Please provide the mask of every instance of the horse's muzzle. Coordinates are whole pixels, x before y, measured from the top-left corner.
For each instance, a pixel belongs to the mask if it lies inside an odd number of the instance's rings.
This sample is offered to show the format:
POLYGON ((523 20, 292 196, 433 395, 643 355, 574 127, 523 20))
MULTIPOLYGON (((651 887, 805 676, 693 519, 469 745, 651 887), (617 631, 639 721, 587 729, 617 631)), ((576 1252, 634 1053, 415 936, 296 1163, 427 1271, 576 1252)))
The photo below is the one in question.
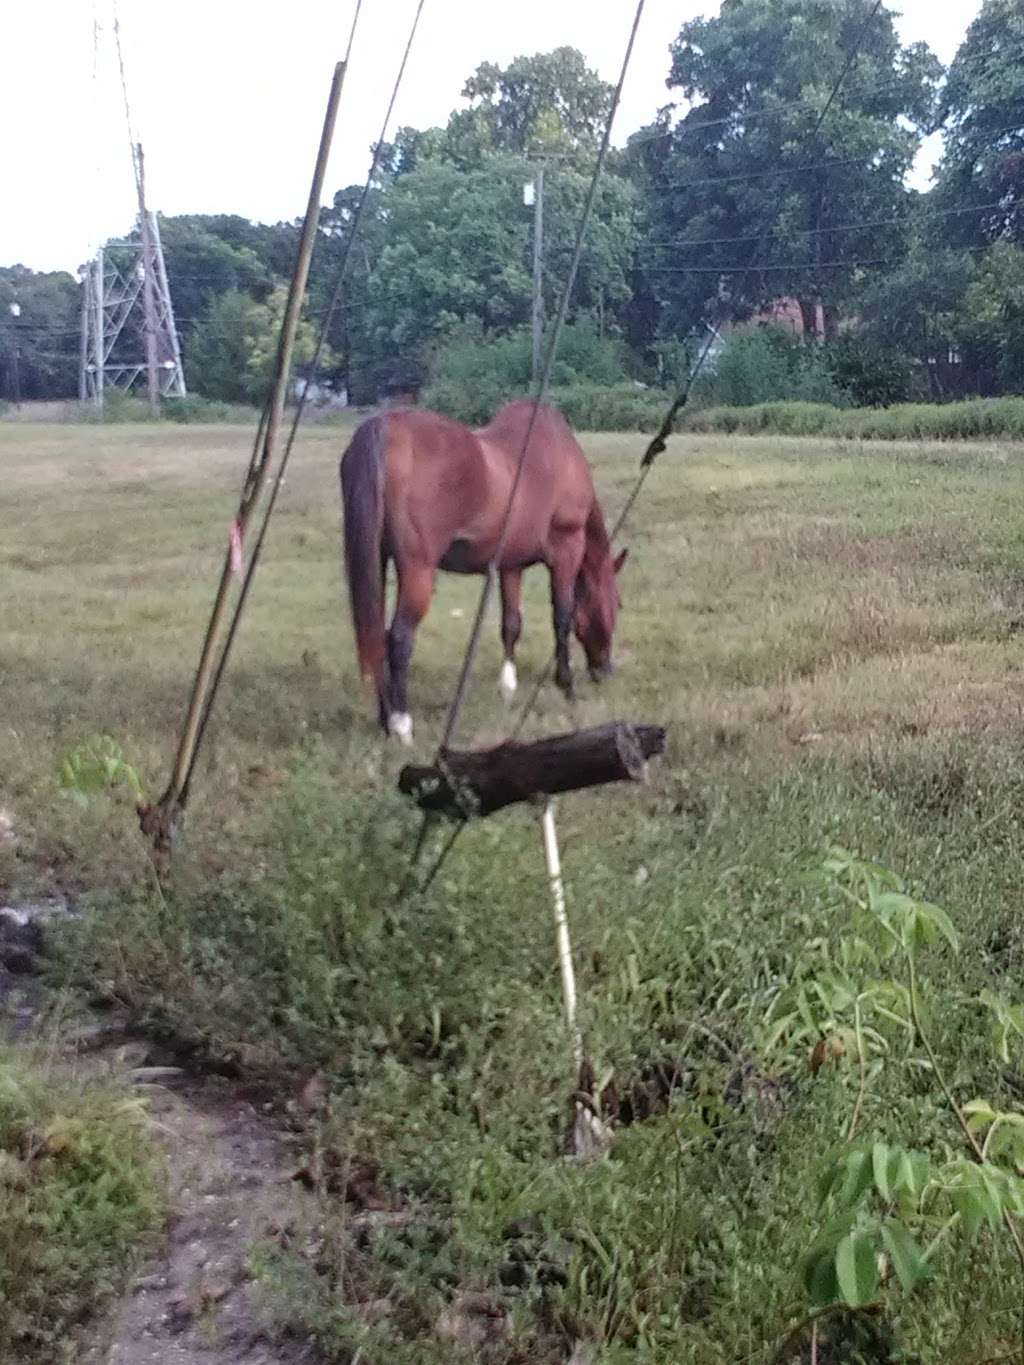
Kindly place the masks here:
POLYGON ((614 666, 610 660, 600 665, 591 665, 589 668, 589 675, 592 682, 599 684, 611 676, 614 671, 614 666))

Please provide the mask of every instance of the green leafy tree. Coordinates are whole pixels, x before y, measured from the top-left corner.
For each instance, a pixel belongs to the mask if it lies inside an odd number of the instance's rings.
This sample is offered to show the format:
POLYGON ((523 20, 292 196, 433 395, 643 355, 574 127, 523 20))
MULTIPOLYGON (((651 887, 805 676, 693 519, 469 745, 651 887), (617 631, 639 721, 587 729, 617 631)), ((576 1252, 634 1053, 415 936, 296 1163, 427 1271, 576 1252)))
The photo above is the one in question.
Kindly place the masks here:
MULTIPOLYGON (((196 391, 208 397, 232 402, 261 402, 269 388, 286 298, 286 289, 282 284, 263 305, 235 289, 214 300, 190 338, 186 358, 189 382, 196 391)), ((311 361, 317 336, 310 322, 302 318, 299 323, 293 353, 293 373, 311 361)), ((328 354, 324 357, 325 369, 333 365, 333 357, 328 354)))
MULTIPOLYGON (((378 381, 387 364, 377 362, 369 330, 369 280, 386 238, 388 201, 395 174, 389 166, 381 183, 371 188, 356 237, 348 257, 341 304, 331 316, 327 338, 333 357, 333 371, 321 364, 320 373, 327 374, 357 402, 373 402, 378 395, 378 381)), ((327 313, 364 189, 362 185, 346 187, 335 194, 332 204, 321 211, 320 235, 311 268, 309 292, 311 310, 322 317, 327 313)))
POLYGON ((247 372, 248 359, 258 324, 259 305, 249 296, 238 290, 232 289, 214 298, 207 308, 205 315, 195 327, 187 344, 185 360, 189 386, 204 396, 225 401, 246 402, 250 397, 247 372))
MULTIPOLYGON (((532 214, 522 204, 522 188, 530 167, 518 158, 493 156, 472 171, 445 162, 429 162, 397 179, 386 195, 386 222, 379 251, 366 276, 363 342, 379 360, 426 366, 435 347, 458 325, 474 320, 488 335, 503 335, 529 323, 532 296, 531 255, 532 214)), ((636 195, 629 183, 613 176, 602 186, 574 292, 573 316, 606 314, 606 326, 614 326, 614 312, 628 301, 637 209, 636 195)), ((546 200, 545 305, 550 317, 565 279, 587 180, 567 166, 551 176, 546 200)))
POLYGON ((966 252, 931 246, 918 239, 903 260, 893 271, 873 276, 862 297, 859 310, 867 334, 873 341, 906 357, 915 365, 920 389, 934 399, 947 398, 953 377, 948 359, 951 353, 962 351, 965 341, 962 322, 964 300, 976 269, 975 260, 966 252))
MULTIPOLYGON (((274 286, 276 261, 260 256, 242 227, 258 228, 243 219, 231 216, 184 215, 176 217, 160 217, 160 229, 169 283, 179 332, 187 339, 214 299, 231 292, 240 292, 258 301, 265 300, 274 286)), ((290 273, 291 265, 283 263, 283 274, 290 273)))
POLYGON ((965 293, 958 319, 960 338, 976 362, 987 363, 994 373, 998 387, 1003 392, 1024 392, 1024 249, 1009 242, 1000 242, 993 246, 976 265, 973 278, 965 293))
POLYGON ((412 361, 425 355, 429 347, 458 323, 473 316, 489 331, 503 332, 525 323, 529 318, 530 276, 527 267, 528 218, 521 201, 522 170, 518 164, 494 163, 468 173, 446 163, 430 163, 398 180, 388 195, 386 240, 370 272, 367 289, 369 303, 368 336, 377 355, 412 361))
POLYGON ((878 257, 880 239, 890 260, 901 252, 901 221, 911 208, 904 182, 924 130, 931 126, 940 65, 924 44, 900 46, 892 13, 884 6, 874 13, 870 0, 724 0, 718 17, 687 22, 673 45, 669 85, 690 102, 690 110, 672 133, 635 142, 631 156, 642 161, 650 198, 650 234, 646 257, 671 326, 685 330, 718 308, 740 317, 771 298, 787 295, 799 298, 807 332, 816 332, 819 307, 824 309, 826 334, 863 282, 857 262, 878 257), (845 71, 842 93, 822 116, 837 78, 845 71))
POLYGON ((11 399, 15 396, 16 368, 18 393, 26 400, 69 397, 78 394, 78 378, 81 296, 79 283, 66 272, 35 272, 23 266, 0 268, 0 397, 11 399), (12 313, 12 304, 20 313, 12 313))
POLYGON ((494 153, 558 155, 569 160, 589 161, 597 150, 611 104, 613 88, 588 67, 579 50, 564 46, 551 52, 519 57, 503 69, 493 63, 481 63, 461 91, 470 108, 453 113, 444 132, 444 155, 461 165, 472 166, 494 153))
MULTIPOLYGON (((281 284, 273 292, 265 305, 259 305, 255 313, 254 324, 250 329, 245 371, 245 384, 251 401, 262 401, 270 387, 287 299, 287 287, 281 284)), ((292 354, 292 374, 299 375, 312 360, 316 348, 317 330, 308 318, 300 318, 295 335, 292 354)), ((325 349, 321 359, 325 372, 333 367, 334 359, 330 351, 325 349)))
POLYGON ((942 208, 955 210, 943 216, 940 234, 949 244, 975 246, 1006 238, 1024 245, 1024 11, 1017 0, 985 0, 950 68, 941 103, 946 139, 940 171, 937 198, 942 208))

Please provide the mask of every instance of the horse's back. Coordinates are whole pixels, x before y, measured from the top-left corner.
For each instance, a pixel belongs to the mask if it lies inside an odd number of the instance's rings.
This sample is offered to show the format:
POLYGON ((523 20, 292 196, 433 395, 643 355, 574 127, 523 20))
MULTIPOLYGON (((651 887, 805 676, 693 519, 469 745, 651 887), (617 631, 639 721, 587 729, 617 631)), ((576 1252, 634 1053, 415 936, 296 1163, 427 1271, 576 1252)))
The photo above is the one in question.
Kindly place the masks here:
POLYGON ((583 451, 565 417, 556 409, 545 404, 539 405, 533 419, 534 400, 524 399, 511 402, 498 411, 488 425, 476 433, 486 446, 499 449, 513 469, 521 457, 528 434, 530 443, 523 480, 538 489, 547 488, 554 510, 561 509, 571 515, 581 511, 585 514, 595 497, 591 471, 583 451))
POLYGON ((488 424, 475 433, 482 439, 507 448, 512 456, 518 459, 524 441, 529 431, 531 448, 535 444, 557 458, 586 461, 582 451, 568 422, 558 410, 546 404, 539 404, 533 419, 534 403, 532 399, 519 399, 508 403, 499 410, 488 424))

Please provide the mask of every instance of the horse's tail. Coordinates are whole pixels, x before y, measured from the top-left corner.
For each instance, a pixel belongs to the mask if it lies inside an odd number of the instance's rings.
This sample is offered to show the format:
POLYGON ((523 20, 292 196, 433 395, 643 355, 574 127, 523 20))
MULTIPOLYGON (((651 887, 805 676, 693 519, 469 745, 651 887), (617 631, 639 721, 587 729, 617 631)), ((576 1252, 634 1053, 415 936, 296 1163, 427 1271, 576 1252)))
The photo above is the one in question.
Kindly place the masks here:
POLYGON ((383 677, 386 653, 383 533, 383 451, 387 419, 379 414, 367 420, 357 429, 342 458, 340 470, 344 520, 346 570, 361 673, 380 683, 383 677))

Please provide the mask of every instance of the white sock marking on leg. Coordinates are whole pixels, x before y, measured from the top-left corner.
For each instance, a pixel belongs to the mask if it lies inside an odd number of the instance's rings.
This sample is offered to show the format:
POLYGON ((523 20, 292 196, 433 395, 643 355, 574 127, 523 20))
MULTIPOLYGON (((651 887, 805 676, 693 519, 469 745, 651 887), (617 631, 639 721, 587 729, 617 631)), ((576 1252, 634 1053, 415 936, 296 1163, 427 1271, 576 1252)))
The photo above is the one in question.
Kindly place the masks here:
POLYGON ((510 701, 517 691, 517 672, 515 664, 511 659, 506 659, 502 666, 499 682, 500 691, 506 701, 510 701))
POLYGON ((389 718, 389 729, 391 734, 396 737, 405 745, 411 745, 413 741, 413 726, 411 716, 407 713, 392 713, 389 718))

